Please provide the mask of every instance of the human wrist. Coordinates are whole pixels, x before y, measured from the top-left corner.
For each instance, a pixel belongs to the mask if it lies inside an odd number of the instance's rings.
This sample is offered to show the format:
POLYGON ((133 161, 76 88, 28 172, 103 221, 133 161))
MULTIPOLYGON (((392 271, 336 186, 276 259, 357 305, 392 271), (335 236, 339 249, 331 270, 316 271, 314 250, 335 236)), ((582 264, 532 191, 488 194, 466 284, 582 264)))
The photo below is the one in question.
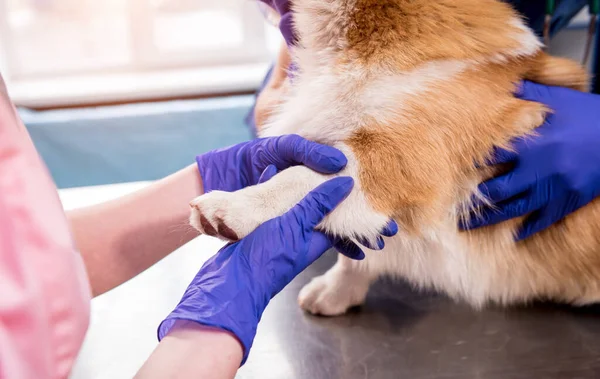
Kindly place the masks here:
POLYGON ((212 151, 196 156, 196 167, 202 182, 204 193, 206 193, 217 190, 232 192, 242 188, 239 177, 243 170, 239 157, 245 153, 246 147, 243 143, 226 148, 212 151))
POLYGON ((242 365, 244 364, 251 349, 258 325, 264 311, 270 300, 270 296, 260 289, 256 289, 256 282, 241 280, 235 292, 228 289, 224 289, 222 284, 213 285, 209 272, 204 274, 207 280, 187 289, 182 300, 166 319, 158 327, 158 337, 159 341, 166 337, 179 325, 187 325, 191 322, 207 328, 217 329, 228 333, 236 337, 242 347, 243 353, 242 365), (219 304, 214 304, 214 296, 217 292, 219 296, 219 304))
POLYGON ((241 343, 234 335, 220 329, 211 328, 189 321, 182 321, 177 323, 159 344, 135 377, 141 379, 149 379, 171 377, 191 378, 198 377, 206 377, 218 379, 228 379, 234 377, 242 359, 243 352, 241 343))
POLYGON ((170 337, 189 340, 190 341, 197 341, 206 339, 209 335, 211 340, 216 340, 230 346, 234 345, 238 347, 242 356, 243 352, 243 347, 242 343, 237 336, 229 331, 219 327, 210 326, 198 323, 198 322, 187 320, 177 320, 169 331, 165 337, 170 337))
POLYGON ((210 159, 208 153, 205 154, 197 155, 195 159, 196 161, 196 169, 198 173, 200 179, 200 183, 202 183, 203 193, 210 192, 216 188, 211 188, 210 182, 209 178, 216 174, 212 168, 211 170, 210 159))

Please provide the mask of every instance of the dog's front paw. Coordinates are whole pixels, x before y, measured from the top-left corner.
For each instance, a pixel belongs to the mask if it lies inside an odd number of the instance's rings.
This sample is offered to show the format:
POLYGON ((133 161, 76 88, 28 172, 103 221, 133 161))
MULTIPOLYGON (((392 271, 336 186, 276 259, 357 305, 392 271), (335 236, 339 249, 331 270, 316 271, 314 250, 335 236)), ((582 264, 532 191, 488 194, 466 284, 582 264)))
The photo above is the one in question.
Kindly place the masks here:
POLYGON ((253 216, 256 211, 242 194, 235 192, 213 191, 196 198, 189 203, 192 209, 190 217, 190 225, 204 234, 220 238, 226 241, 234 242, 246 236, 259 226, 260 222, 253 216))
POLYGON ((351 307, 361 305, 364 301, 369 287, 368 283, 360 280, 353 282, 348 278, 341 274, 332 270, 321 276, 313 278, 308 284, 303 287, 299 294, 298 301, 301 308, 310 313, 325 316, 335 316, 343 314, 351 307))

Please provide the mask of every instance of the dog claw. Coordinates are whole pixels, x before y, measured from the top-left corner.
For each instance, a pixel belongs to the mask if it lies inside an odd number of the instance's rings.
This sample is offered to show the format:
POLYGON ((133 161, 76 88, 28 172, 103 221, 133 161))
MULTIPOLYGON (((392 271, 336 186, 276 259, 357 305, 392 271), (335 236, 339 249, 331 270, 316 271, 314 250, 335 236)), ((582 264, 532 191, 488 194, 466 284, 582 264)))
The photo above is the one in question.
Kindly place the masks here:
POLYGON ((218 233, 219 235, 228 239, 232 241, 238 241, 239 239, 238 235, 230 228, 225 224, 223 222, 221 219, 218 219, 218 227, 217 225, 218 233))
POLYGON ((206 234, 210 236, 217 236, 218 233, 206 218, 203 214, 200 214, 200 222, 203 229, 205 233, 206 234))

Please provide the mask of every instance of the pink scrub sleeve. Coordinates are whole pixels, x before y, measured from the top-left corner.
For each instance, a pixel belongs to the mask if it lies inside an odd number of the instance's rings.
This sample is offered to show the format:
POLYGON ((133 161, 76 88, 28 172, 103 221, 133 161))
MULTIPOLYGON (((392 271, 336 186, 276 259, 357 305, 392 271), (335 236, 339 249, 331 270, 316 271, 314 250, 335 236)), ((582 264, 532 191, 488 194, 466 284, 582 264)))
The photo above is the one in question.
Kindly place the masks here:
POLYGON ((82 343, 89 321, 90 289, 82 259, 75 249, 56 189, 37 153, 26 130, 8 98, 5 87, 0 76, 0 379, 28 379, 67 378, 82 343))

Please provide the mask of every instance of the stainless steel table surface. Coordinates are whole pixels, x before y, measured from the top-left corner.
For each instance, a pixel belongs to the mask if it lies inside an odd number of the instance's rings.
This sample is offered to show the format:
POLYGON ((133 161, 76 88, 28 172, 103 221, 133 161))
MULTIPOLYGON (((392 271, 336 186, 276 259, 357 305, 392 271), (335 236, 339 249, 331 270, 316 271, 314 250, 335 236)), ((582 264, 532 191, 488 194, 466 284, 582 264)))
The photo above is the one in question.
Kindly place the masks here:
POLYGON ((239 373, 239 378, 367 378, 376 379, 407 378, 414 379, 447 378, 525 379, 538 378, 600 378, 600 306, 578 309, 542 304, 510 310, 494 309, 475 311, 464 305, 456 304, 444 297, 414 292, 409 286, 388 280, 377 283, 371 288, 365 305, 344 316, 333 318, 315 317, 304 314, 297 306, 296 297, 302 285, 315 275, 323 272, 335 261, 334 254, 328 254, 302 274, 276 298, 266 313, 253 351, 247 365, 239 373))
MULTIPOLYGON (((238 373, 238 379, 290 379, 367 378, 376 379, 399 378, 420 379, 443 378, 527 379, 600 378, 600 307, 573 308, 543 304, 506 310, 500 309, 473 310, 464 305, 456 304, 442 296, 415 292, 400 282, 388 280, 376 283, 370 291, 365 305, 344 316, 333 318, 314 317, 303 313, 295 300, 301 287, 312 277, 325 271, 335 260, 335 254, 327 254, 302 274, 272 301, 264 315, 248 362, 238 373)), ((221 246, 221 242, 207 237, 200 237, 180 249, 140 276, 110 292, 93 300, 91 325, 84 345, 71 379, 131 378, 156 345, 156 326, 179 300, 183 291, 202 263, 221 246)), ((97 202, 129 192, 144 185, 141 183, 61 191, 66 209, 97 202)))

